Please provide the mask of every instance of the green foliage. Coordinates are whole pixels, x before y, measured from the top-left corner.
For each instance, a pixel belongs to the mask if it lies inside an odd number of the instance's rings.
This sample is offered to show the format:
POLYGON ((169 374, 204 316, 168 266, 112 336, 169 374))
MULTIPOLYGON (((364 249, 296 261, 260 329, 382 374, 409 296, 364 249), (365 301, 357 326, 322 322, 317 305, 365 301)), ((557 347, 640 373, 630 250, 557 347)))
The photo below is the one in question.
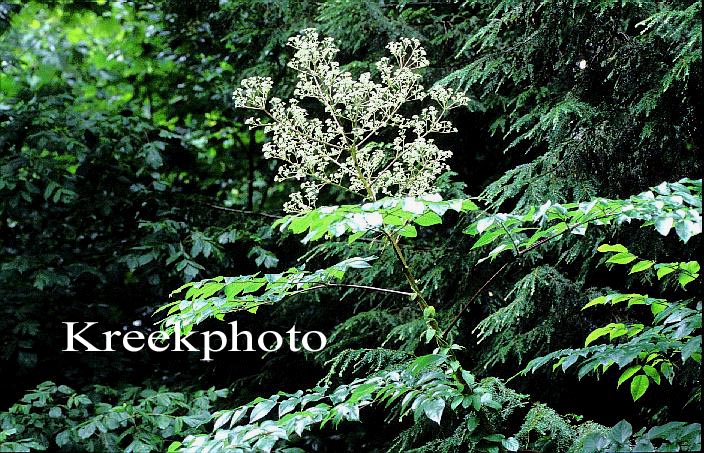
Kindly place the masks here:
MULTIPOLYGON (((613 245, 607 244, 602 244, 596 249, 600 252, 615 252, 615 254, 607 259, 606 264, 626 264, 633 263, 629 274, 643 272, 651 268, 655 271, 658 281, 669 276, 665 281, 670 280, 674 280, 684 289, 686 285, 696 280, 699 276, 700 264, 696 261, 669 263, 657 263, 651 260, 641 259, 636 255, 630 253, 626 247, 620 244, 613 245)), ((599 298, 597 303, 602 303, 599 298)), ((609 302, 604 299, 603 303, 609 302)), ((634 304, 629 302, 629 306, 634 304)))
POLYGON ((382 344, 383 346, 394 345, 402 351, 410 352, 418 350, 421 341, 423 333, 427 327, 423 319, 413 319, 406 322, 393 327, 388 333, 382 344))
MULTIPOLYGON (((322 159, 327 167, 327 147, 333 148, 336 160, 349 147, 350 158, 344 163, 343 172, 351 174, 355 194, 364 187, 371 202, 361 205, 327 206, 280 219, 273 225, 297 234, 304 234, 303 244, 324 238, 329 240, 350 233, 349 244, 370 232, 381 234, 393 250, 412 292, 405 294, 418 301, 425 325, 424 336, 426 343, 434 340, 442 348, 448 345, 438 323, 436 310, 424 297, 399 245, 400 238, 417 238, 418 232, 414 225, 427 226, 440 224, 446 211, 450 209, 461 212, 478 210, 476 204, 468 199, 445 202, 437 195, 415 198, 385 198, 376 202, 375 193, 365 175, 365 165, 358 162, 356 145, 350 144, 340 118, 335 116, 319 83, 314 93, 313 81, 327 78, 326 69, 335 79, 337 68, 329 69, 326 63, 315 67, 311 62, 329 47, 331 54, 337 53, 331 42, 321 45, 314 31, 306 30, 303 36, 292 41, 296 50, 294 69, 304 62, 310 67, 297 83, 297 94, 306 93, 324 102, 339 128, 334 130, 342 136, 338 144, 326 141, 322 146, 317 138, 293 133, 300 128, 305 132, 305 113, 296 114, 297 101, 291 101, 291 111, 281 118, 273 116, 274 123, 264 129, 274 133, 274 143, 267 151, 292 165, 313 165, 322 159), (296 148, 309 145, 313 155, 288 157, 286 146, 296 148)), ((636 219, 653 226, 664 237, 673 227, 684 244, 701 231, 701 181, 685 178, 676 183, 663 183, 651 190, 624 200, 596 198, 590 202, 558 204, 549 201, 538 208, 530 208, 526 214, 500 214, 480 218, 463 232, 479 236, 472 249, 487 245, 500 237, 502 242, 487 256, 493 259, 504 250, 511 250, 519 257, 568 232, 584 236, 588 225, 621 224, 636 219)), ((268 399, 258 398, 249 404, 220 415, 213 434, 189 437, 172 447, 187 449, 256 449, 269 451, 279 443, 284 445, 295 433, 299 438, 310 425, 359 420, 359 401, 394 399, 406 394, 412 395, 410 384, 389 387, 389 380, 398 381, 404 374, 385 370, 335 389, 329 397, 338 407, 323 402, 312 408, 306 408, 307 401, 298 401, 305 394, 278 394, 268 399), (280 395, 289 398, 284 410, 279 410, 279 419, 257 423, 277 405, 280 395), (250 410, 249 424, 233 427, 250 410), (229 421, 231 430, 216 430, 229 421), (302 411, 289 414, 300 402, 302 411), (343 392, 345 397, 335 400, 337 392, 343 392), (344 398, 351 392, 352 406, 344 398), (360 398, 354 398, 361 388, 365 389, 360 398)), ((592 355, 580 371, 580 377, 590 371, 605 370, 616 362, 621 367, 637 359, 654 362, 627 373, 619 383, 630 378, 632 397, 636 400, 644 394, 651 378, 659 383, 660 375, 652 365, 673 366, 668 358, 671 349, 678 351, 682 348, 680 340, 689 340, 690 334, 702 326, 700 321, 684 322, 687 327, 673 333, 670 326, 657 326, 644 331, 643 325, 610 324, 591 333, 583 351, 562 351, 531 361, 526 368, 532 370, 556 358, 564 370, 577 361, 580 356, 592 355), (627 335, 631 342, 613 347, 617 352, 588 349, 589 343, 607 333, 611 340, 627 335)), ((441 398, 430 390, 424 388, 416 390, 425 400, 422 404, 405 397, 400 409, 400 417, 413 410, 417 422, 421 413, 439 424, 445 400, 453 398, 453 410, 461 404, 479 411, 483 396, 479 400, 480 407, 458 394, 448 394, 441 398)), ((271 79, 249 78, 235 94, 238 105, 265 110, 271 79)), ((220 276, 216 281, 192 287, 192 303, 207 306, 203 315, 184 319, 187 327, 211 315, 211 306, 228 301, 210 303, 203 299, 223 289, 228 283, 220 276)), ((275 294, 277 301, 289 293, 287 286, 302 277, 296 274, 280 279, 264 279, 249 292, 255 292, 268 282, 286 289, 275 294)), ((356 323, 374 324, 369 322, 378 318, 373 310, 348 319, 333 335, 350 328, 363 332, 356 323)), ((554 128, 570 110, 579 111, 581 107, 574 103, 562 103, 549 113, 554 128)), ((516 450, 519 443, 500 434, 493 433, 481 439, 503 443, 504 448, 516 450)), ((471 384, 458 362, 454 360, 448 373, 463 385, 471 384)), ((292 197, 292 203, 303 206, 313 203, 319 197, 317 193, 306 194, 307 202, 303 202, 300 193, 292 197)), ((620 249, 611 262, 627 264, 637 257, 620 249)), ((513 305, 498 316, 501 320, 525 312, 525 301, 523 307, 513 305)), ((327 398, 328 388, 316 388, 311 391, 313 402, 327 398)), ((661 311, 668 315, 670 307, 653 309, 656 325, 672 318, 658 318, 661 311)), ((480 325, 481 335, 490 336, 496 327, 489 322, 480 325)), ((326 282, 315 280, 308 286, 291 291, 324 288, 326 282)), ((343 372, 348 366, 348 357, 364 357, 368 354, 353 353, 341 358, 343 372)), ((438 443, 445 446, 456 443, 459 435, 456 431, 451 437, 438 443)), ((183 308, 174 304, 170 313, 180 310, 179 319, 189 304, 187 300, 183 308)), ((295 173, 298 180, 304 175, 316 176, 307 169, 295 173)), ((651 265, 644 261, 631 270, 642 271, 651 265)), ((393 289, 365 287, 380 292, 399 292, 393 289)), ((682 359, 702 360, 700 356, 692 353, 682 359)), ((294 174, 290 167, 284 167, 280 174, 294 174)), ((268 286, 261 297, 270 299, 268 286)), ((344 184, 340 176, 335 176, 338 186, 344 184)), ((502 408, 488 400, 488 405, 496 409, 502 408)), ((281 102, 275 98, 272 102, 275 108, 281 102)), ((642 297, 642 303, 650 302, 650 298, 642 297)), ((415 362, 433 356, 421 356, 415 362)), ((524 293, 528 282, 521 284, 524 293)), ((665 305, 657 301, 653 307, 665 305)), ((245 277, 245 284, 253 277, 245 277)), ((340 362, 333 361, 336 368, 340 362)))
POLYGON ((472 331, 477 337, 478 343, 484 343, 492 352, 481 357, 481 366, 488 367, 511 360, 515 360, 521 363, 525 357, 548 352, 547 348, 556 332, 560 331, 560 324, 566 322, 572 316, 573 300, 579 292, 574 283, 551 267, 546 265, 534 268, 529 274, 517 281, 500 303, 510 301, 481 320, 472 331), (551 316, 545 317, 544 312, 550 312, 551 316))
POLYGON ((28 452, 34 450, 40 451, 46 449, 43 445, 30 438, 20 439, 10 439, 16 435, 17 430, 13 428, 11 429, 3 429, 0 433, 0 447, 2 447, 4 451, 13 452, 28 452))
POLYGON ((540 451, 547 451, 564 452, 568 451, 577 438, 576 428, 571 425, 570 421, 559 415, 557 412, 543 404, 537 403, 527 413, 519 431, 515 436, 518 441, 525 445, 540 451))
MULTIPOLYGON (((259 217, 232 213, 218 216, 209 204, 243 204, 248 197, 247 168, 238 155, 258 146, 238 124, 227 118, 229 96, 217 96, 216 82, 231 85, 233 74, 220 67, 201 68, 174 39, 165 13, 153 5, 138 6, 125 2, 73 5, 27 2, 23 5, 1 4, 3 26, 0 47, 2 70, 0 77, 0 247, 0 293, 7 302, 2 308, 2 368, 17 369, 17 393, 25 376, 35 372, 39 365, 50 368, 64 364, 55 353, 56 341, 38 332, 54 329, 55 320, 80 314, 93 319, 118 324, 127 319, 141 319, 154 308, 153 300, 183 281, 233 266, 238 248, 269 247, 259 217)), ((265 208, 265 177, 260 171, 256 188, 253 174, 251 196, 265 208)), ((109 370, 97 363, 91 373, 103 374, 109 370)))
POLYGON ((342 44, 346 51, 353 53, 369 45, 368 39, 372 37, 379 42, 376 44, 380 47, 391 41, 403 36, 408 37, 420 37, 418 32, 403 21, 393 17, 389 17, 383 9, 384 5, 374 1, 335 0, 320 3, 319 12, 315 21, 320 24, 320 30, 327 35, 332 37, 342 44))
POLYGON ((523 214, 498 214, 482 218, 472 225, 466 232, 480 236, 472 248, 493 244, 495 248, 488 254, 492 259, 502 252, 511 250, 518 254, 526 253, 534 248, 567 232, 578 235, 585 235, 589 225, 604 225, 629 223, 633 220, 641 220, 644 226, 653 226, 662 236, 667 236, 673 228, 681 240, 686 243, 692 236, 701 233, 701 180, 684 179, 676 183, 663 183, 650 190, 623 200, 616 200, 597 198, 587 202, 563 204, 555 204, 549 201, 538 207, 532 207, 523 214), (494 244, 498 239, 498 245, 494 244))
MULTIPOLYGON (((604 373, 615 363, 621 371, 617 382, 619 387, 630 380, 630 391, 634 401, 642 397, 652 382, 660 386, 662 376, 672 384, 677 368, 691 360, 701 364, 701 351, 702 303, 693 301, 673 302, 640 294, 629 294, 612 293, 592 299, 583 309, 599 305, 626 303, 628 308, 639 305, 649 306, 653 316, 652 327, 639 323, 612 323, 594 330, 587 336, 584 348, 557 351, 540 358, 533 359, 522 372, 532 371, 554 360, 553 370, 559 367, 564 371, 574 364, 580 364, 578 375, 580 379, 588 373, 604 373), (612 344, 589 346, 596 341, 606 336, 612 344)), ((625 265, 633 263, 630 273, 639 272, 657 266, 659 279, 670 273, 676 272, 681 288, 698 278, 699 263, 695 261, 656 265, 652 260, 640 260, 621 244, 612 245, 602 244, 597 251, 604 253, 614 253, 605 263, 625 265)))
POLYGON ((250 275, 234 277, 217 277, 193 283, 188 283, 173 291, 171 295, 177 294, 187 289, 183 300, 175 301, 160 307, 157 311, 167 310, 167 317, 161 321, 166 332, 173 332, 175 323, 179 323, 182 332, 187 335, 195 325, 211 317, 222 320, 227 313, 241 311, 256 313, 260 306, 274 304, 289 296, 316 289, 336 286, 348 269, 362 269, 372 266, 368 263, 376 257, 356 257, 348 259, 328 268, 310 272, 293 268, 278 274, 250 275))
MULTIPOLYGON (((369 344, 374 345, 378 343, 379 333, 391 335, 390 332, 398 323, 398 317, 386 310, 380 310, 363 311, 347 319, 343 322, 337 325, 328 337, 328 342, 330 346, 325 348, 319 356, 319 360, 324 360, 334 358, 336 363, 340 355, 345 351, 361 345, 369 344)), ((356 361, 361 366, 365 364, 366 359, 360 358, 356 361)))
POLYGON ((652 2, 630 1, 574 2, 491 0, 470 3, 474 21, 471 32, 465 34, 457 55, 465 65, 449 74, 442 82, 465 88, 479 100, 477 108, 490 111, 491 134, 503 139, 501 147, 505 151, 530 153, 529 161, 513 168, 486 188, 483 194, 495 208, 517 199, 519 209, 546 199, 559 203, 574 199, 592 198, 597 192, 603 195, 623 194, 632 185, 644 186, 656 182, 664 168, 682 176, 694 164, 696 144, 696 110, 691 100, 701 85, 701 1, 652 2))
POLYGON ((441 223, 443 215, 449 210, 464 212, 476 210, 477 206, 470 200, 451 200, 443 201, 439 195, 418 198, 413 197, 397 198, 388 197, 374 202, 358 205, 328 206, 315 209, 303 214, 288 216, 276 221, 273 226, 278 226, 281 231, 288 230, 296 234, 307 233, 301 242, 308 243, 325 237, 332 238, 350 234, 348 242, 353 242, 362 237, 368 232, 379 232, 384 231, 404 237, 413 238, 419 234, 414 224, 421 226, 429 226, 441 223))
POLYGON ((194 432, 210 420, 213 402, 228 395, 226 390, 210 390, 187 393, 170 391, 163 387, 155 390, 146 388, 130 387, 118 389, 96 386, 87 393, 78 393, 69 387, 45 381, 23 397, 20 402, 10 407, 9 411, 0 413, 0 425, 4 431, 0 441, 0 450, 7 451, 53 450, 59 448, 96 450, 151 451, 164 451, 170 440, 194 432), (20 436, 24 439, 6 441, 8 435, 20 436))
POLYGON ((697 423, 672 422, 661 426, 655 426, 649 429, 645 427, 634 433, 631 424, 623 419, 606 433, 590 433, 581 439, 581 451, 586 452, 619 451, 629 452, 648 451, 658 452, 669 451, 695 451, 701 449, 701 425, 697 423))
POLYGON ((672 422, 665 425, 643 428, 634 433, 631 424, 623 419, 610 429, 590 422, 575 423, 580 417, 565 417, 542 404, 535 404, 526 415, 524 422, 516 436, 519 441, 539 451, 594 453, 598 452, 617 451, 631 452, 642 451, 678 451, 687 450, 694 451, 701 448, 701 425, 697 423, 672 422))
MULTIPOLYGON (((336 425, 343 421, 360 421, 360 409, 373 404, 384 404, 390 411, 389 417, 401 419, 412 413, 416 423, 425 417, 440 425, 447 405, 452 411, 460 407, 476 412, 498 410, 502 407, 494 398, 490 388, 485 387, 486 383, 476 382, 474 376, 463 370, 461 374, 461 381, 453 377, 453 369, 457 367, 446 354, 435 354, 418 357, 399 368, 369 375, 333 389, 326 386, 314 388, 306 392, 300 391, 292 394, 281 392, 266 399, 258 398, 246 405, 230 410, 216 413, 213 435, 187 436, 183 442, 171 447, 189 451, 215 450, 244 451, 250 450, 271 451, 280 442, 286 443, 302 436, 304 432, 318 426, 323 427, 328 423, 336 425)), ((475 415, 471 431, 474 442, 481 441, 488 445, 477 450, 486 452, 489 445, 503 442, 512 447, 514 441, 508 441, 501 435, 486 435, 477 429, 478 422, 475 415)), ((518 447, 508 449, 514 452, 518 447)))
POLYGON ((406 352, 391 349, 377 348, 372 349, 348 349, 344 350, 328 361, 326 364, 329 370, 327 374, 320 382, 328 386, 335 380, 340 379, 347 375, 355 376, 363 373, 369 375, 377 371, 390 369, 408 362, 412 355, 406 352))
MULTIPOLYGON (((633 220, 642 220, 644 226, 653 225, 660 234, 667 236, 673 228, 685 244, 692 236, 701 233, 701 180, 693 180, 685 178, 676 183, 663 183, 649 191, 622 200, 598 198, 580 203, 554 204, 550 201, 538 207, 532 207, 523 214, 497 214, 480 218, 463 232, 480 236, 471 248, 477 248, 498 242, 489 254, 492 259, 504 251, 511 250, 518 254, 525 253, 565 233, 584 235, 589 225, 604 225, 629 223, 633 220)), ((424 199, 408 198, 387 198, 371 203, 317 208, 304 214, 288 216, 276 221, 274 225, 297 234, 307 233, 301 242, 305 243, 326 237, 331 238, 350 233, 348 241, 353 242, 369 231, 378 232, 386 230, 403 237, 414 238, 418 233, 414 223, 420 226, 431 226, 442 222, 441 218, 449 209, 459 212, 475 211, 479 208, 470 199, 442 201, 438 196, 424 199)))
POLYGON ((401 433, 393 442, 389 451, 398 452, 410 451, 418 453, 423 452, 451 452, 460 449, 480 452, 517 451, 519 447, 518 441, 513 437, 496 433, 516 411, 521 409, 525 402, 525 396, 512 391, 497 379, 489 378, 481 381, 481 384, 491 392, 493 400, 501 406, 501 411, 482 411, 478 413, 470 413, 447 426, 438 435, 437 427, 430 424, 415 424, 401 433), (433 440, 427 440, 430 436, 433 440))

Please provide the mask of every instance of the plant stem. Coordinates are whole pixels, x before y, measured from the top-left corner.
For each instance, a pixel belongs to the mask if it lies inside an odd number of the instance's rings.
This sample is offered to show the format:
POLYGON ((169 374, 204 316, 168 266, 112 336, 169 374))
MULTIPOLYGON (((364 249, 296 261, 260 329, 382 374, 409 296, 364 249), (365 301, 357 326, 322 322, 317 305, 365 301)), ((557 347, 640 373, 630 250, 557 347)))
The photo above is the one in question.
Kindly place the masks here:
MULTIPOLYGON (((410 287, 413 292, 413 296, 417 303, 423 313, 429 305, 423 295, 418 285, 417 281, 410 268, 403 252, 399 246, 398 242, 398 238, 393 235, 382 227, 382 232, 391 245, 398 260, 401 264, 404 275, 410 287)), ((357 175, 365 188, 370 199, 376 202, 376 196, 368 180, 364 176, 359 165, 357 157, 357 145, 353 143, 350 147, 350 152, 357 175)), ((443 339, 441 330, 435 318, 431 318, 427 320, 428 326, 434 329, 435 333, 434 337, 438 347, 447 347, 448 343, 443 339)))

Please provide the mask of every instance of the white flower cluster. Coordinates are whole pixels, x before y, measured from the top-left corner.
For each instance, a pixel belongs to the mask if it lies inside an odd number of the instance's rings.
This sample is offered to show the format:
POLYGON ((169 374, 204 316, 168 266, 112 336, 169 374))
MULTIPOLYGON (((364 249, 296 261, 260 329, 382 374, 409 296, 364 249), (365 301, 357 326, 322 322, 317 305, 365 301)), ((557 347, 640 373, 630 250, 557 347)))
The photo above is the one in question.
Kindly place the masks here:
POLYGON ((252 77, 241 81, 241 88, 239 88, 234 92, 233 97, 235 100, 235 106, 240 107, 258 109, 264 109, 271 89, 273 86, 273 80, 269 77, 252 77))
POLYGON ((245 79, 233 95, 236 106, 260 110, 271 119, 267 123, 252 117, 246 122, 253 127, 263 127, 272 139, 264 145, 264 156, 281 161, 276 180, 294 179, 302 181, 300 192, 294 193, 284 207, 289 212, 299 212, 314 208, 320 191, 327 185, 333 185, 369 200, 375 200, 378 195, 419 196, 432 192, 436 178, 448 168, 446 162, 452 152, 439 149, 428 134, 455 132, 450 122, 442 119, 450 109, 467 104, 468 100, 464 94, 448 88, 434 87, 426 91, 422 85, 420 71, 429 64, 419 40, 403 38, 386 46, 392 56, 377 61, 378 83, 368 71, 355 78, 334 60, 338 51, 332 38, 320 38, 315 29, 305 29, 300 35, 289 39, 289 45, 296 51, 288 65, 299 74, 292 100, 285 101, 275 97, 269 99, 272 82, 270 78, 256 77, 245 79), (313 117, 299 102, 307 97, 316 100, 322 105, 325 114, 322 119, 313 117), (401 112, 404 104, 427 99, 436 104, 423 108, 418 114, 409 116, 401 112), (391 143, 377 143, 390 133, 391 143))

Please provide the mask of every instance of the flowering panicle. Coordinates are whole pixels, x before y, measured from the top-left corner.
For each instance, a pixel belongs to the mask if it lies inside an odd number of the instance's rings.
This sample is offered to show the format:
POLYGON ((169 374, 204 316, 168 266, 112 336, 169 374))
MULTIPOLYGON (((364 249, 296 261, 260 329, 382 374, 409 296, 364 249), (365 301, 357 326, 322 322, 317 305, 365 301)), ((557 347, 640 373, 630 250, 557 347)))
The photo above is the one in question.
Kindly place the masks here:
POLYGON ((355 78, 335 61, 338 50, 332 38, 320 38, 315 29, 308 29, 288 40, 295 52, 288 66, 297 72, 298 78, 293 98, 287 101, 274 97, 268 99, 273 84, 270 78, 254 77, 243 80, 233 96, 236 106, 259 110, 270 118, 267 123, 258 118, 249 118, 246 123, 253 127, 262 127, 272 138, 264 146, 264 157, 281 161, 276 180, 294 179, 301 181, 300 191, 292 194, 290 200, 284 207, 289 212, 299 212, 314 208, 320 191, 327 185, 333 185, 372 201, 379 195, 418 196, 430 193, 438 176, 448 168, 446 162, 452 152, 439 149, 428 135, 455 132, 451 122, 442 119, 450 109, 468 104, 466 95, 448 88, 436 87, 426 90, 421 84, 420 71, 428 65, 425 51, 418 40, 405 38, 386 46, 391 56, 380 59, 376 64, 378 82, 367 72, 355 78), (299 103, 304 98, 316 99, 326 113, 323 118, 312 117, 299 103), (403 104, 427 99, 435 103, 410 116, 401 113, 403 104), (390 144, 375 141, 390 130, 396 133, 390 144))

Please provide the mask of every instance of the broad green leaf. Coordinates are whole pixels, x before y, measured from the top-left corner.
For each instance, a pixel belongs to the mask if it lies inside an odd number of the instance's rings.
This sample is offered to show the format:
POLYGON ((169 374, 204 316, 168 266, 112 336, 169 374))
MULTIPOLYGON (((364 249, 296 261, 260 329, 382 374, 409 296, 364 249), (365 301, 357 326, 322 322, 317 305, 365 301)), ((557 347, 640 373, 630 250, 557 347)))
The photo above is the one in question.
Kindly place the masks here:
POLYGON ((462 199, 461 211, 466 212, 477 210, 479 209, 477 205, 471 200, 467 199, 463 200, 462 199))
POLYGON ((417 237, 417 229, 412 225, 407 225, 397 231, 397 234, 404 237, 412 238, 417 237))
POLYGON ((688 360, 690 357, 696 361, 696 362, 701 363, 701 358, 702 346, 701 342, 702 338, 701 335, 699 335, 693 338, 692 338, 683 346, 681 351, 681 355, 683 362, 688 360))
POLYGON ((423 411, 428 418, 440 425, 441 418, 445 407, 445 401, 440 398, 426 400, 422 405, 423 411))
POLYGON ((649 386, 649 379, 646 375, 642 374, 634 377, 631 382, 630 390, 634 401, 636 401, 643 396, 646 392, 649 386))
POLYGON ((502 445, 506 450, 510 452, 517 452, 520 446, 518 441, 513 437, 510 437, 502 440, 502 445))
POLYGON ((655 383, 659 385, 661 381, 659 372, 652 366, 650 365, 643 365, 643 370, 647 376, 651 378, 655 383))
POLYGON ((690 261, 688 262, 683 262, 679 264, 679 268, 691 274, 697 274, 700 270, 700 264, 696 261, 690 261))
POLYGON ((78 429, 78 434, 81 439, 86 439, 88 438, 95 432, 96 428, 95 424, 92 422, 90 422, 78 429))
POLYGON ((467 385, 472 386, 475 384, 475 378, 473 374, 466 370, 461 370, 461 375, 463 379, 467 385))
POLYGON ((492 242, 499 237, 503 236, 506 233, 502 230, 488 232, 480 236, 478 240, 472 245, 471 249, 475 249, 488 244, 492 242))
POLYGON ((583 310, 592 306, 605 304, 608 300, 608 296, 601 296, 594 299, 593 299, 585 305, 582 309, 583 310))
POLYGON ((631 424, 624 420, 622 420, 613 427, 610 432, 612 438, 618 442, 622 444, 626 442, 632 434, 633 432, 631 424))
POLYGON ((658 218, 655 222, 655 228, 661 235, 666 236, 668 235, 674 224, 674 219, 669 216, 663 217, 658 218))
POLYGON ((430 327, 429 326, 425 332, 425 343, 429 343, 434 337, 435 339, 436 331, 436 330, 430 327))
POLYGON ((647 260, 642 260, 635 264, 631 269, 629 273, 630 274, 641 272, 651 267, 655 264, 653 261, 647 260))
POLYGON ((642 366, 640 365, 633 365, 626 369, 621 375, 618 380, 617 387, 617 388, 626 381, 630 378, 636 373, 641 370, 642 366))
POLYGON ((596 249, 600 252, 605 253, 603 252, 608 252, 627 253, 628 251, 626 247, 620 244, 616 244, 612 245, 608 244, 602 244, 596 249))
POLYGON ((422 215, 415 219, 415 223, 421 226, 429 226, 438 224, 442 223, 442 219, 439 215, 432 211, 427 211, 422 215))
POLYGON ((253 408, 251 413, 249 422, 250 424, 265 417, 271 410, 276 404, 276 402, 272 400, 265 400, 260 402, 253 408))
POLYGON ((660 372, 671 384, 673 379, 674 375, 673 367, 671 363, 667 361, 660 363, 660 372))
POLYGON ((279 418, 283 417, 286 414, 294 410, 299 402, 301 402, 299 398, 294 397, 283 401, 279 405, 279 418))
POLYGON ((340 264, 345 266, 349 268, 358 269, 363 269, 370 268, 372 264, 369 264, 368 259, 363 258, 359 257, 353 257, 355 258, 350 258, 340 263, 340 264))
POLYGON ((661 279, 665 276, 675 271, 675 267, 673 266, 662 265, 662 267, 657 267, 657 272, 656 270, 657 278, 661 279))
POLYGON ((585 347, 587 346, 591 343, 603 336, 609 334, 611 329, 608 327, 602 327, 596 329, 590 333, 587 337, 585 341, 585 347))
POLYGON ((70 434, 69 430, 65 430, 60 432, 60 433, 56 435, 55 440, 56 444, 60 447, 62 447, 68 444, 70 440, 70 434))
POLYGON ((486 229, 490 227, 494 222, 494 217, 487 217, 482 219, 481 219, 477 222, 476 227, 477 230, 479 234, 483 233, 486 229))
POLYGON ((624 253, 619 253, 611 257, 607 261, 607 263, 622 264, 627 264, 637 259, 637 257, 631 253, 627 252, 622 252, 624 253))
POLYGON ((696 278, 696 277, 690 274, 683 272, 678 275, 678 281, 682 288, 683 288, 688 284, 697 279, 696 278))
POLYGON ((348 241, 348 243, 352 243, 354 242, 363 236, 364 236, 366 232, 364 231, 360 231, 358 232, 353 234, 349 236, 348 241))
POLYGON ((676 223, 675 230, 677 234, 684 243, 687 243, 691 237, 701 232, 701 221, 698 225, 694 222, 690 220, 683 220, 676 223))
POLYGON ((658 314, 668 307, 668 304, 664 303, 657 302, 652 304, 651 305, 651 311, 654 316, 658 314))
POLYGON ((229 422, 232 417, 233 413, 229 411, 221 415, 217 418, 214 424, 213 430, 217 430, 218 429, 222 426, 229 422))
POLYGON ((478 427, 479 423, 477 416, 473 415, 468 415, 466 421, 466 427, 467 431, 471 434, 478 427))
POLYGON ((189 415, 181 417, 184 423, 190 427, 196 427, 208 422, 210 417, 206 412, 205 414, 189 415))

